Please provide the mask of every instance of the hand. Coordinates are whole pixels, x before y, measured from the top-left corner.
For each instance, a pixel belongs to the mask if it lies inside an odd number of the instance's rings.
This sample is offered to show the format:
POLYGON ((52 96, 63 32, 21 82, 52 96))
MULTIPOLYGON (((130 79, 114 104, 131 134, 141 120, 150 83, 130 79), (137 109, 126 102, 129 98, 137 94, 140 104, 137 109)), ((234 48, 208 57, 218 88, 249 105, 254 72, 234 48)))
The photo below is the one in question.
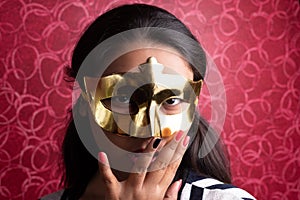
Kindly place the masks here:
POLYGON ((133 171, 125 181, 119 182, 112 172, 106 155, 103 151, 99 153, 99 170, 104 182, 106 188, 105 199, 110 200, 120 200, 124 199, 129 200, 145 200, 149 199, 154 200, 173 200, 177 199, 178 192, 181 186, 182 180, 179 180, 170 185, 174 177, 183 155, 188 145, 190 138, 181 131, 179 131, 168 144, 164 146, 157 156, 154 162, 151 162, 156 151, 152 146, 155 140, 154 138, 149 144, 146 151, 148 151, 147 156, 139 156, 134 164, 133 171))

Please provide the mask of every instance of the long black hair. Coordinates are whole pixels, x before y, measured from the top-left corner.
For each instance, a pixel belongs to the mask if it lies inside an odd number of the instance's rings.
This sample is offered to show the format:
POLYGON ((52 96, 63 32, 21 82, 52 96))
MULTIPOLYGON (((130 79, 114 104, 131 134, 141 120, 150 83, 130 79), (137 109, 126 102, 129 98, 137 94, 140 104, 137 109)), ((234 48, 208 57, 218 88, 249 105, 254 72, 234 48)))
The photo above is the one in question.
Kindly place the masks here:
MULTIPOLYGON (((204 77, 206 68, 206 58, 205 53, 197 40, 186 26, 172 14, 160 8, 154 6, 142 4, 132 4, 130 5, 124 5, 113 9, 105 13, 99 17, 87 28, 75 47, 73 54, 71 67, 68 71, 68 76, 75 78, 77 75, 80 67, 87 55, 99 44, 110 37, 127 30, 146 27, 162 28, 168 30, 174 30, 197 42, 190 43, 179 37, 167 35, 166 38, 156 37, 156 34, 148 34, 145 39, 173 48, 189 61, 194 73, 194 81, 204 77)), ((209 125, 203 118, 197 113, 190 131, 196 131, 197 133, 192 143, 186 152, 176 174, 175 179, 184 178, 187 170, 192 170, 201 175, 212 177, 227 183, 231 183, 231 177, 229 163, 224 146, 209 125), (212 145, 214 145, 211 151, 204 157, 199 157, 200 147, 207 146, 208 148, 212 145)), ((79 137, 73 119, 71 118, 63 143, 63 147, 64 175, 62 181, 65 187, 73 191, 74 197, 80 197, 83 193, 88 183, 98 170, 98 161, 86 150, 79 137)), ((82 100, 81 96, 72 111, 75 115, 78 109, 78 104, 82 100)), ((82 81, 78 83, 82 86, 82 81)), ((82 120, 88 120, 83 117, 82 120)), ((87 133, 91 130, 86 130, 87 133)))

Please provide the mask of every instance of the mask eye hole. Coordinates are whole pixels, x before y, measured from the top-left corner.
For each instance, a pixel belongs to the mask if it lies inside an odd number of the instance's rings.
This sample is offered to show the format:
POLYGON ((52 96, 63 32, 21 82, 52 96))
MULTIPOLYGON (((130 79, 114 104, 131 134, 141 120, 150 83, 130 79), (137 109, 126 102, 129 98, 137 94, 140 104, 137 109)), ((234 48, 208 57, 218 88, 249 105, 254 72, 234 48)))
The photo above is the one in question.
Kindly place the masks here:
POLYGON ((182 100, 178 98, 172 98, 167 100, 163 103, 166 104, 168 106, 175 106, 179 104, 179 102, 180 104, 182 100))
POLYGON ((112 100, 112 101, 118 104, 123 105, 121 104, 125 105, 128 104, 129 106, 130 102, 130 98, 126 96, 116 96, 110 99, 112 100))
POLYGON ((136 114, 138 111, 138 106, 129 99, 131 98, 125 95, 121 95, 119 96, 114 96, 114 97, 101 100, 102 104, 108 109, 113 112, 121 114, 136 114))
POLYGON ((165 114, 168 115, 172 115, 181 113, 186 107, 188 103, 183 100, 183 99, 176 97, 170 97, 162 102, 160 110, 165 114))

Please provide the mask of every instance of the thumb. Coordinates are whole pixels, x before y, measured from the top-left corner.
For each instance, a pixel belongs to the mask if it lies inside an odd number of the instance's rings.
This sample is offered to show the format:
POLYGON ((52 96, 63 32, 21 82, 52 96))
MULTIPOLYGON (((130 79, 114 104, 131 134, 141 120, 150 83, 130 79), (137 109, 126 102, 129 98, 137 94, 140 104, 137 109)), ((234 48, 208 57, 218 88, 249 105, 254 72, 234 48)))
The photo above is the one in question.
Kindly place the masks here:
POLYGON ((117 179, 114 175, 111 170, 107 156, 104 152, 100 152, 98 155, 98 159, 99 159, 98 163, 99 171, 102 176, 106 189, 106 198, 109 199, 118 199, 119 188, 118 185, 119 183, 117 179))
POLYGON ((179 180, 175 182, 171 185, 170 186, 166 192, 165 195, 164 200, 177 200, 178 193, 181 187, 182 183, 182 179, 179 180))

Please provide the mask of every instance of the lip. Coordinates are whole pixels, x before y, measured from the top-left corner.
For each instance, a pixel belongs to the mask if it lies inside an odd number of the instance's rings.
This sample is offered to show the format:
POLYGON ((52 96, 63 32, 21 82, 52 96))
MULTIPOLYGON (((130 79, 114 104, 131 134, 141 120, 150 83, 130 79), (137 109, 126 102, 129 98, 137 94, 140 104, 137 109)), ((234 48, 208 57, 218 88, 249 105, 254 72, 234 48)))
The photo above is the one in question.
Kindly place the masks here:
POLYGON ((139 149, 132 152, 134 153, 144 153, 146 149, 144 148, 139 149))
POLYGON ((152 141, 154 138, 149 138, 143 141, 142 142, 139 146, 136 146, 139 148, 133 151, 130 152, 135 153, 145 153, 146 150, 148 146, 152 141))
POLYGON ((134 163, 135 163, 138 157, 138 156, 132 153, 129 153, 128 156, 130 160, 134 163))
MULTIPOLYGON (((142 156, 137 154, 142 153, 140 152, 135 152, 133 153, 129 153, 128 156, 130 160, 134 163, 136 162, 139 156, 142 156)), ((150 163, 153 163, 156 159, 158 156, 159 152, 155 152, 152 158, 150 163)))

